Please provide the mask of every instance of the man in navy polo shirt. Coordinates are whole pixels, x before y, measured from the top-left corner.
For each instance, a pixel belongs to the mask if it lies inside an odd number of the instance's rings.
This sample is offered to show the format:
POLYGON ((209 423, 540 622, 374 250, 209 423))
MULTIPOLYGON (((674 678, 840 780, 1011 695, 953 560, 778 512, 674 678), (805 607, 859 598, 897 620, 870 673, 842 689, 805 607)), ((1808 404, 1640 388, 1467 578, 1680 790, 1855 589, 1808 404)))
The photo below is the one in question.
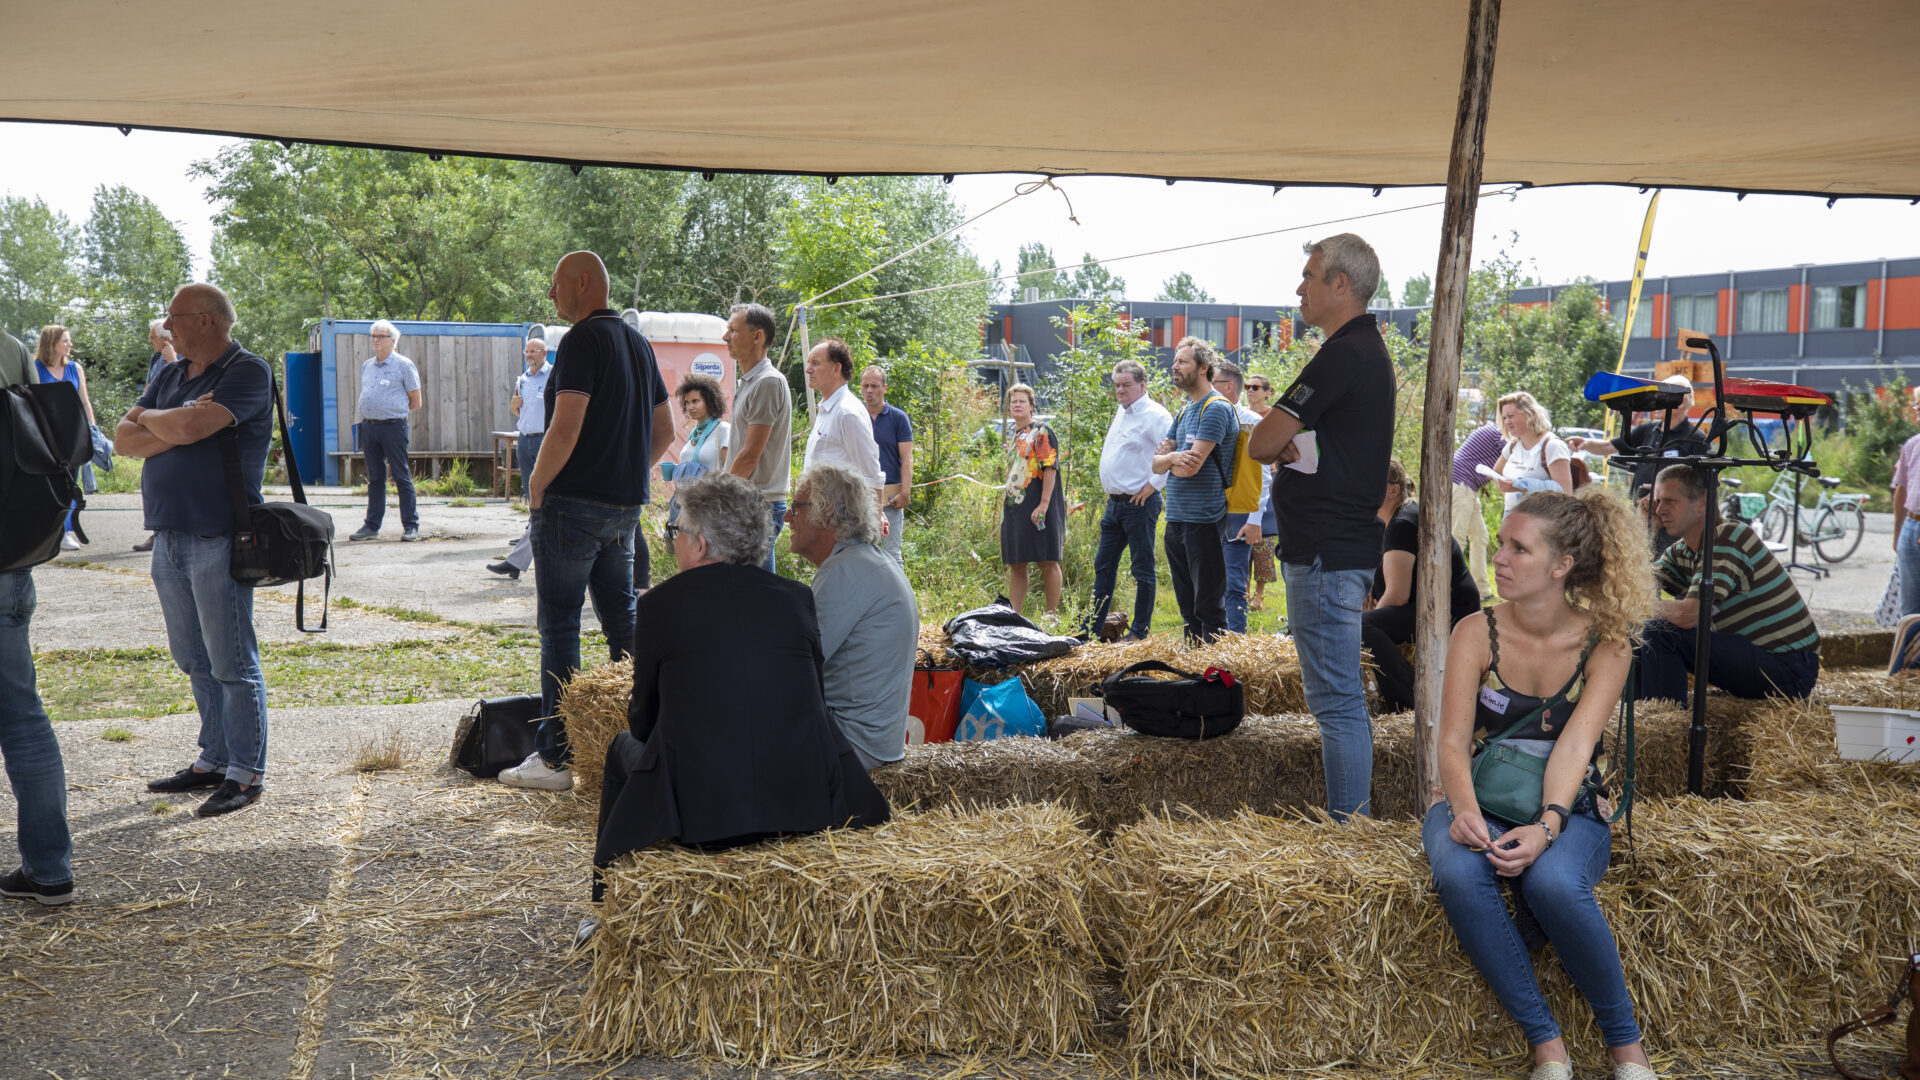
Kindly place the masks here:
POLYGON ((1329 813, 1338 821, 1369 810, 1373 742, 1361 676, 1361 615, 1378 564, 1384 528, 1377 511, 1384 497, 1394 429, 1395 373, 1375 316, 1366 310, 1381 277, 1375 250, 1356 234, 1340 234, 1306 246, 1309 255, 1298 290, 1300 318, 1328 335, 1315 355, 1252 433, 1248 451, 1256 461, 1287 466, 1300 462, 1296 436, 1311 429, 1318 455, 1315 470, 1277 466, 1271 488, 1290 626, 1299 657, 1306 700, 1321 729, 1329 813))
POLYGON ((870 365, 862 372, 860 386, 861 396, 870 418, 885 480, 881 503, 889 529, 880 546, 899 566, 904 566, 901 542, 904 525, 904 511, 911 498, 914 441, 911 421, 905 412, 886 401, 887 382, 884 370, 876 365, 870 365))
POLYGON ((650 555, 637 528, 641 510, 649 498, 649 474, 674 437, 670 402, 650 344, 610 308, 607 270, 595 252, 577 251, 564 256, 556 268, 549 294, 560 317, 574 324, 562 339, 544 392, 545 432, 532 475, 527 480, 541 650, 542 722, 536 736, 536 750, 521 764, 502 771, 499 779, 508 786, 567 791, 573 783, 564 725, 556 714, 560 684, 580 668, 580 610, 589 593, 613 661, 630 654, 634 632, 636 559, 644 566, 650 555))
POLYGON ((230 429, 235 435, 247 503, 263 503, 261 486, 271 433, 271 372, 268 363, 231 340, 235 307, 218 287, 198 283, 182 286, 169 303, 167 324, 182 358, 160 370, 115 431, 116 453, 143 458, 142 491, 146 528, 156 533, 151 565, 173 659, 190 680, 201 719, 198 757, 188 768, 147 784, 156 793, 216 788, 196 813, 206 818, 250 806, 263 791, 268 726, 266 692, 252 620, 253 592, 231 578, 230 559, 234 521, 220 441, 230 429))

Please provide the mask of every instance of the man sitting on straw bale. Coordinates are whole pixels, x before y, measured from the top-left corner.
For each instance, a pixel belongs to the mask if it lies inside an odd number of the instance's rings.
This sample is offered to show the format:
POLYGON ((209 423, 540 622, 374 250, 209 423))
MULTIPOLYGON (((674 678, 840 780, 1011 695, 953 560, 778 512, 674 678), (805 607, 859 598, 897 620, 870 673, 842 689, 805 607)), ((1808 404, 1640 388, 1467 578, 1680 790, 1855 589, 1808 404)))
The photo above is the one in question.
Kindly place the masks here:
POLYGON ((899 566, 876 546, 880 539, 873 489, 851 470, 837 465, 814 465, 803 474, 787 514, 791 550, 817 567, 812 582, 824 661, 823 684, 826 709, 868 771, 903 758, 919 624, 916 596, 899 566))
MULTIPOLYGON (((1718 525, 1714 542, 1712 621, 1707 678, 1711 685, 1737 697, 1754 699, 1774 695, 1808 698, 1819 670, 1819 634, 1804 602, 1784 568, 1749 525, 1727 519, 1718 525)), ((1658 473, 1651 510, 1658 525, 1677 539, 1654 564, 1660 589, 1681 599, 1661 602, 1647 628, 1641 652, 1639 699, 1685 700, 1695 661, 1695 629, 1698 621, 1699 553, 1707 518, 1707 486, 1701 472, 1690 465, 1672 465, 1658 473)))
POLYGON ((1377 254, 1361 237, 1341 234, 1310 244, 1299 288, 1301 318, 1328 335, 1317 353, 1254 430, 1248 444, 1252 458, 1276 466, 1272 486, 1290 628, 1298 652, 1305 698, 1321 729, 1329 813, 1338 820, 1369 810, 1373 749, 1361 668, 1361 610, 1379 558, 1384 528, 1376 513, 1384 496, 1394 427, 1395 375, 1376 317, 1366 310, 1381 278, 1377 254), (1316 459, 1309 469, 1298 435, 1312 430, 1316 459))
MULTIPOLYGON (((681 517, 667 528, 680 572, 644 594, 638 602, 628 731, 616 736, 605 762, 594 865, 604 869, 620 856, 665 840, 712 850, 841 826, 863 827, 887 821, 890 808, 827 713, 822 693, 823 657, 812 592, 805 586, 761 571, 772 536, 764 493, 752 483, 730 474, 713 472, 680 489, 681 517)), ((600 899, 605 884, 596 874, 594 900, 600 899)), ((863 520, 878 520, 870 504, 863 520)))

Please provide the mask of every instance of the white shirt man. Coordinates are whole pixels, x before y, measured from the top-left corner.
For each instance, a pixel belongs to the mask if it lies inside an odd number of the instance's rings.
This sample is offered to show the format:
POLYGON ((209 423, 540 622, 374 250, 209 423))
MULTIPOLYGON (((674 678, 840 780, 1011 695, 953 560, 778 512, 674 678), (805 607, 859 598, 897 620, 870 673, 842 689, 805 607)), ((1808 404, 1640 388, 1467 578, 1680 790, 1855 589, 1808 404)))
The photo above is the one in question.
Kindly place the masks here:
POLYGON ((1134 361, 1124 361, 1113 369, 1112 380, 1117 409, 1102 446, 1099 474, 1107 498, 1100 524, 1100 540, 1095 559, 1095 603, 1086 632, 1097 636, 1110 606, 1122 552, 1130 549, 1132 574, 1136 584, 1134 614, 1129 633, 1135 638, 1144 638, 1150 630, 1157 578, 1153 540, 1161 510, 1166 474, 1153 472, 1153 455, 1171 423, 1171 414, 1147 394, 1145 367, 1134 361))
POLYGON ((884 488, 885 481, 871 419, 862 400, 848 388, 853 371, 851 352, 846 343, 836 338, 827 338, 814 347, 807 357, 805 370, 809 386, 822 396, 815 409, 803 461, 803 470, 819 465, 837 465, 847 468, 877 491, 884 488))

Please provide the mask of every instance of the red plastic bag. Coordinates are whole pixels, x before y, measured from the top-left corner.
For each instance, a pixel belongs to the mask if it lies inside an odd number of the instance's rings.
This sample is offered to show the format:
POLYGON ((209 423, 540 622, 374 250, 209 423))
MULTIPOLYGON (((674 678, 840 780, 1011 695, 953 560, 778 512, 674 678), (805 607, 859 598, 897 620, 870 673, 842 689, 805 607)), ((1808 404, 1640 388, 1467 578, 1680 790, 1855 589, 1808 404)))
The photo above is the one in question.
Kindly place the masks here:
POLYGON ((916 666, 914 670, 906 737, 907 744, 951 742, 959 720, 964 679, 963 671, 933 667, 929 657, 925 664, 916 666))

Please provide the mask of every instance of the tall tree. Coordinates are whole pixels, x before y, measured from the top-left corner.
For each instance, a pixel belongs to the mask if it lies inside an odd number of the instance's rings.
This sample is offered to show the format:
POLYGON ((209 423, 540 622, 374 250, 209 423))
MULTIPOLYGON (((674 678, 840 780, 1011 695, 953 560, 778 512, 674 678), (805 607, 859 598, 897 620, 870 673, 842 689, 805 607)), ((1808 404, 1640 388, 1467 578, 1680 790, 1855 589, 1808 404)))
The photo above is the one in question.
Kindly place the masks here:
POLYGON ((1016 270, 1021 276, 1015 281, 1015 300, 1025 300, 1029 289, 1037 290, 1037 299, 1044 300, 1066 297, 1070 291, 1070 281, 1065 271, 1047 269, 1056 265, 1056 260, 1048 247, 1039 241, 1020 247, 1016 270))
POLYGON ((1215 298, 1195 282, 1190 273, 1182 271, 1164 281, 1156 299, 1160 301, 1198 303, 1214 303, 1215 298))
POLYGON ((1077 268, 1072 275, 1071 292, 1077 298, 1118 301, 1124 299, 1126 287, 1124 279, 1113 274, 1104 266, 1097 263, 1093 254, 1089 252, 1083 255, 1083 265, 1077 268))
POLYGON ((19 335, 60 319, 60 312, 81 293, 79 233, 64 215, 48 207, 42 200, 0 196, 0 327, 19 335))
POLYGON ((1373 298, 1374 302, 1383 303, 1387 306, 1393 306, 1393 292, 1389 281, 1383 274, 1373 298))
POLYGON ((1432 283, 1430 274, 1423 273, 1409 278, 1404 286, 1401 301, 1403 305, 1411 307, 1426 306, 1431 302, 1432 290, 1432 283))
POLYGON ((120 322, 143 324, 162 312, 177 286, 191 280, 191 260, 188 247, 178 228, 150 200, 125 186, 101 186, 95 192, 90 216, 85 226, 83 249, 91 293, 98 306, 111 310, 120 322))

